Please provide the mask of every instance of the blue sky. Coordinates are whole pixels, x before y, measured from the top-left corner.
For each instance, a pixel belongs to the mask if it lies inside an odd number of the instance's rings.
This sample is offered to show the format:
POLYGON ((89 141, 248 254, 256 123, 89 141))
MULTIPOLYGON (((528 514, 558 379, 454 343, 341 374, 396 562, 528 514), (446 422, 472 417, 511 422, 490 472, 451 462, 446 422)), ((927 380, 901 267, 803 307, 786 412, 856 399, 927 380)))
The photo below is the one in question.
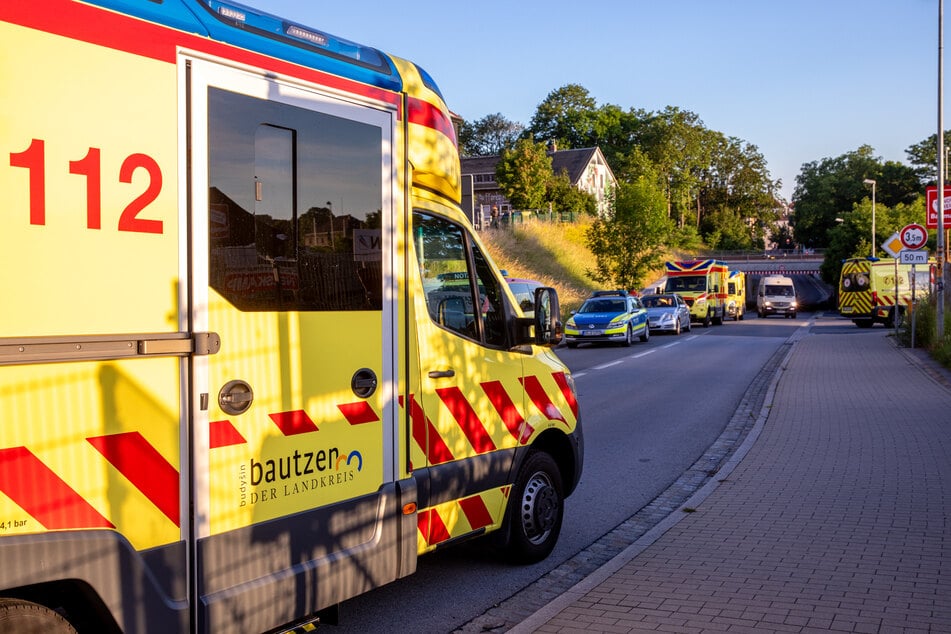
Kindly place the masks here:
POLYGON ((245 4, 417 62, 433 76, 454 112, 471 121, 496 112, 527 126, 537 106, 552 91, 568 83, 581 84, 598 103, 654 111, 670 105, 696 113, 707 127, 757 146, 766 159, 773 179, 782 179, 782 195, 791 198, 802 163, 838 156, 868 143, 882 159, 907 162, 905 149, 937 132, 938 0, 603 0, 596 2, 485 0, 478 2, 333 2, 313 0, 243 0, 245 4))

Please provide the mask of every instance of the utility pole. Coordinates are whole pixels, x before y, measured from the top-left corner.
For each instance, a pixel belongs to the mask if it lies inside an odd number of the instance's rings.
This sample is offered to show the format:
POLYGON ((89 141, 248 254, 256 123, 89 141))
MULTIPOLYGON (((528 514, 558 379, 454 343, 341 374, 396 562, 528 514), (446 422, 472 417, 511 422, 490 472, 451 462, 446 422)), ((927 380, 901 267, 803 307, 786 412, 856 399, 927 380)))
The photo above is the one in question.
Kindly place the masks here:
POLYGON ((944 137, 943 102, 943 0, 939 0, 938 32, 938 119, 937 148, 938 168, 937 215, 937 252, 938 278, 936 282, 936 341, 940 344, 944 338, 945 286, 945 273, 947 256, 946 247, 944 216, 944 137))

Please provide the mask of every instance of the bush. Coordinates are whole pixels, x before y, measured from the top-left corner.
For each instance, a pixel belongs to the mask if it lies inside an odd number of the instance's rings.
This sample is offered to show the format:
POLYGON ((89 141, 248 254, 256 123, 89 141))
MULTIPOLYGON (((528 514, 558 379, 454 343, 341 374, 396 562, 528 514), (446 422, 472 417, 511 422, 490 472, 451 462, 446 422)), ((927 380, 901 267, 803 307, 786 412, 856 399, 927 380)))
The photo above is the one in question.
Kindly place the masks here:
MULTIPOLYGON (((937 312, 935 299, 929 297, 927 300, 919 303, 913 317, 915 329, 915 346, 926 349, 930 352, 933 358, 946 367, 951 368, 951 315, 946 309, 944 317, 944 336, 942 341, 936 341, 937 312)), ((912 320, 906 316, 898 333, 899 340, 906 348, 911 346, 911 336, 912 320)))

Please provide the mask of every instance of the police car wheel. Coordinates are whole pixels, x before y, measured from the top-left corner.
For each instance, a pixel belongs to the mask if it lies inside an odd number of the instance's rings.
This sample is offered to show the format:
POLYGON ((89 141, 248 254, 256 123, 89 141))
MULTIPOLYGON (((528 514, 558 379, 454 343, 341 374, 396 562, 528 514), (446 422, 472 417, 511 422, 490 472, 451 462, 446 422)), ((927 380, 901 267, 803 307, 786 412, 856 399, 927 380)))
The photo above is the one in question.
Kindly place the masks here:
POLYGON ((510 532, 508 546, 510 558, 519 563, 534 563, 542 560, 548 556, 557 542, 564 515, 564 497, 560 472, 551 456, 543 452, 534 452, 526 459, 513 488, 510 500, 510 532))
POLYGON ((631 327, 629 323, 625 333, 625 338, 623 344, 624 346, 629 347, 633 344, 633 335, 631 327))
POLYGON ((23 600, 2 598, 0 602, 0 633, 35 634, 76 634, 76 631, 66 619, 56 612, 42 605, 23 600))
POLYGON ((645 324, 644 330, 643 332, 640 336, 640 341, 645 343, 648 342, 650 336, 650 332, 649 325, 645 324))

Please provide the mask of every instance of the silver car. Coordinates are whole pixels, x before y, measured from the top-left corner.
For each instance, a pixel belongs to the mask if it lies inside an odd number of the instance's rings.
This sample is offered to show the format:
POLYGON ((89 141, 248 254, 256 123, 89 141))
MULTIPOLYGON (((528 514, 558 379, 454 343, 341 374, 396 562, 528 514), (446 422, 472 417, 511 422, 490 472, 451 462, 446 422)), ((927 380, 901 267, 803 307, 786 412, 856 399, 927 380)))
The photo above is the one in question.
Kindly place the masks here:
POLYGON ((647 310, 650 330, 654 332, 668 331, 678 335, 683 331, 691 331, 691 325, 689 308, 681 296, 674 293, 666 294, 652 294, 642 296, 641 301, 647 310))

